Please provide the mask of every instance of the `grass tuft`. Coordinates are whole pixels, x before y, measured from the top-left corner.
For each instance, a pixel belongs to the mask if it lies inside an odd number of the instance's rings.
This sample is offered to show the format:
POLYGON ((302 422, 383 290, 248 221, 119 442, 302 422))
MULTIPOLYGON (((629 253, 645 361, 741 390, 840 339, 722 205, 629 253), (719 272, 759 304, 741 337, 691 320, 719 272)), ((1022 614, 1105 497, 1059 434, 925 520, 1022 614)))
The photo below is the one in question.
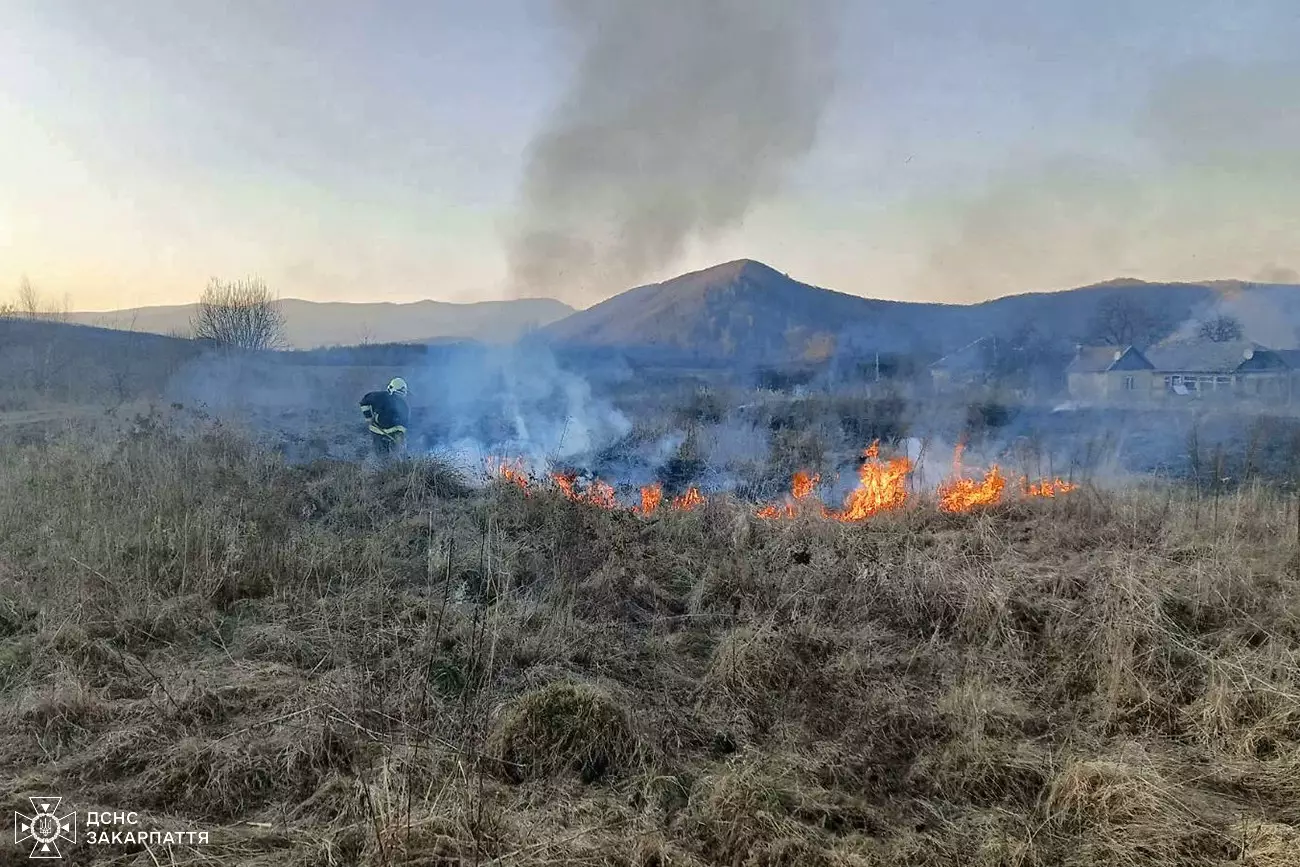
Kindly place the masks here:
POLYGON ((488 741, 487 752, 505 777, 514 782, 574 773, 588 783, 631 769, 637 760, 638 746, 627 711, 602 689, 583 683, 559 682, 525 693, 504 710, 488 741))

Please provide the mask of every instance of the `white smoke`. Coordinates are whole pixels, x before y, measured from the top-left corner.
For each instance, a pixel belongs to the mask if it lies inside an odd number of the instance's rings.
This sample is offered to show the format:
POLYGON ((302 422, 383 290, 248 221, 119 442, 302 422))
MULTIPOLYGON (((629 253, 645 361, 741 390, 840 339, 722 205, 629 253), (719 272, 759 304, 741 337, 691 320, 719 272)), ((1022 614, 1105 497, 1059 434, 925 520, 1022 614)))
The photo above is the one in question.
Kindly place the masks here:
POLYGON ((557 462, 580 460, 630 432, 632 422, 607 399, 595 396, 587 379, 561 366, 551 350, 537 344, 522 343, 489 349, 486 355, 428 372, 439 397, 431 413, 440 432, 440 453, 459 465, 481 469, 490 459, 522 460, 529 470, 540 475, 557 462))

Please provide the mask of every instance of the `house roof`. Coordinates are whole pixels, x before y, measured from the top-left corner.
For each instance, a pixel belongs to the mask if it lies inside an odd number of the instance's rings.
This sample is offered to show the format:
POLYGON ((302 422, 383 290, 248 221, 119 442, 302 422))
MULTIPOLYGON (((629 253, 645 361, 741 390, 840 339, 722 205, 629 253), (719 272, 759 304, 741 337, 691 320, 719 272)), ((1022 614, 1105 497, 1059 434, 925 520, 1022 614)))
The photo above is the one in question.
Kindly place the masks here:
POLYGON ((1300 370, 1300 349, 1285 349, 1281 350, 1273 350, 1273 354, 1277 356, 1282 363, 1293 370, 1300 370))
POLYGON ((930 364, 930 370, 952 373, 979 373, 986 369, 988 358, 987 352, 1014 351, 1004 340, 993 336, 984 336, 930 364))
POLYGON ((1214 342, 1210 341, 1189 341, 1159 344, 1148 349, 1145 355, 1156 370, 1179 372, 1210 373, 1228 373, 1237 370, 1249 357, 1246 353, 1271 352, 1266 347, 1247 341, 1214 342))
POLYGON ((1107 370, 1122 357, 1125 349, 1111 346, 1080 347, 1075 357, 1066 368, 1066 373, 1099 373, 1107 370))

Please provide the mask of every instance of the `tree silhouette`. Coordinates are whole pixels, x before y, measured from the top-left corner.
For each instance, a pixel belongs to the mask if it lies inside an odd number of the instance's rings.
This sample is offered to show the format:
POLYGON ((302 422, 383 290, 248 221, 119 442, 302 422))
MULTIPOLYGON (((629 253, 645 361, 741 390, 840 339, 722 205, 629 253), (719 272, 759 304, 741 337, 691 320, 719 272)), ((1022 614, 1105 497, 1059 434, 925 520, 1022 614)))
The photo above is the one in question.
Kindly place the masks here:
POLYGON ((1108 298, 1099 305, 1089 327, 1089 338, 1099 343, 1120 347, 1132 345, 1144 347, 1156 342, 1166 335, 1170 329, 1166 318, 1154 312, 1147 306, 1121 295, 1116 295, 1108 298))
POLYGON ((1201 339, 1216 342, 1227 342, 1242 339, 1243 331, 1240 321, 1231 315, 1219 315, 1201 323, 1198 333, 1201 339))
POLYGON ((266 350, 280 348, 285 344, 285 319, 277 301, 260 278, 250 277, 226 283, 213 277, 200 299, 197 312, 192 322, 193 336, 197 339, 209 340, 224 346, 249 350, 266 350))

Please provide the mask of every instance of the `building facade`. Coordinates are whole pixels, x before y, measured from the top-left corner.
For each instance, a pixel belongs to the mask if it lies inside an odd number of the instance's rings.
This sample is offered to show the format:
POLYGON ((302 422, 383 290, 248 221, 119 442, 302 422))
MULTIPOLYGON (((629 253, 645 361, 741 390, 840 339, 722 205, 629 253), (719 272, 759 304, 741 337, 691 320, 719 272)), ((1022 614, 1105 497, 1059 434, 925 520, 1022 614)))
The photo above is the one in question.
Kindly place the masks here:
POLYGON ((1083 402, 1133 404, 1182 404, 1199 401, 1228 401, 1291 402, 1294 397, 1300 398, 1300 350, 1274 350, 1249 342, 1204 342, 1163 343, 1144 350, 1134 347, 1079 347, 1066 372, 1070 398, 1083 402))

